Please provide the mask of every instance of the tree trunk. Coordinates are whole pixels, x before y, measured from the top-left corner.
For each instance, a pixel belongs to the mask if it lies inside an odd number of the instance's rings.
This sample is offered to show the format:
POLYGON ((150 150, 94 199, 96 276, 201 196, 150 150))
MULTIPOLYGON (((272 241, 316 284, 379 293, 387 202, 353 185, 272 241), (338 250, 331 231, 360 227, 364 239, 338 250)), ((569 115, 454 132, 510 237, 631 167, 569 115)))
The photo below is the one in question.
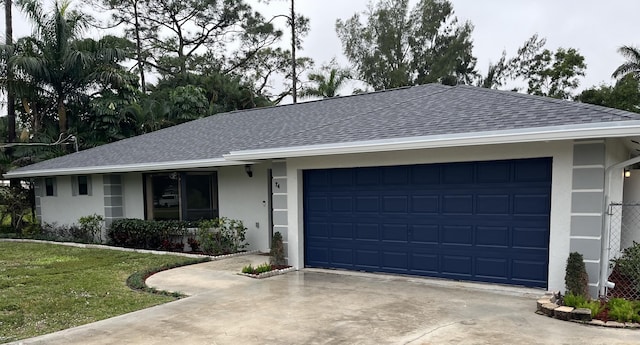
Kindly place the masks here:
POLYGON ((134 16, 135 34, 137 54, 138 66, 140 75, 141 91, 146 94, 146 86, 144 70, 144 62, 142 56, 142 47, 141 49, 142 42, 140 36, 140 28, 138 12, 137 6, 138 2, 137 0, 133 1, 134 16))
POLYGON ((64 100, 60 97, 58 99, 58 108, 59 126, 59 130, 61 135, 66 134, 67 130, 67 117, 66 108, 64 104, 64 100))
POLYGON ((13 40, 12 17, 12 0, 5 0, 5 33, 6 45, 8 48, 8 58, 6 76, 7 74, 7 113, 8 127, 7 142, 15 142, 16 138, 16 124, 15 101, 15 97, 13 85, 14 74, 11 61, 11 57, 13 54, 13 40))
POLYGON ((292 67, 292 93, 293 103, 296 104, 297 102, 297 84, 296 61, 296 36, 295 15, 294 0, 291 0, 291 9, 290 20, 292 36, 292 63, 291 61, 292 67))

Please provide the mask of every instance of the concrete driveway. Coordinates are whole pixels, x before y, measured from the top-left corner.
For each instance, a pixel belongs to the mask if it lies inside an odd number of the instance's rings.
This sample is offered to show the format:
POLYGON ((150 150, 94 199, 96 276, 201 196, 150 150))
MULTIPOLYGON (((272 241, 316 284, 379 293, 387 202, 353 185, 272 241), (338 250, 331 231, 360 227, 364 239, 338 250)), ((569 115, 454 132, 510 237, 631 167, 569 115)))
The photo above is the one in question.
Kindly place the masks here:
POLYGON ((495 285, 469 284, 418 278, 315 270, 304 270, 261 280, 257 280, 237 275, 241 267, 249 263, 258 264, 268 260, 267 256, 249 255, 165 271, 153 276, 146 283, 156 288, 186 293, 192 296, 174 302, 87 325, 19 342, 23 344, 308 344, 640 344, 640 331, 600 328, 559 321, 535 314, 535 301, 540 292, 526 289, 506 289, 496 292, 495 285))

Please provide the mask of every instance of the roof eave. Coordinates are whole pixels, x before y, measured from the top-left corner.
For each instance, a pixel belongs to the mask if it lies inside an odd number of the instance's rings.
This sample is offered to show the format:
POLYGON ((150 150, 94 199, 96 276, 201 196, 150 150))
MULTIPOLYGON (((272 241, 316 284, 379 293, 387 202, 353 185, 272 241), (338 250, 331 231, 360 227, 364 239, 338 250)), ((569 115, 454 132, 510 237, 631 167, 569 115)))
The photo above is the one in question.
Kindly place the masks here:
POLYGON ((133 164, 121 165, 101 166, 37 170, 12 171, 4 174, 4 178, 26 178, 52 176, 81 175, 119 173, 159 171, 168 170, 174 170, 216 167, 240 165, 251 164, 252 162, 229 160, 221 158, 213 159, 182 161, 133 164))
POLYGON ((394 151, 418 149, 453 147, 531 142, 568 140, 636 136, 640 136, 640 120, 603 123, 555 126, 521 129, 438 135, 353 142, 277 148, 235 151, 223 155, 224 159, 235 160, 255 160, 347 154, 394 151))

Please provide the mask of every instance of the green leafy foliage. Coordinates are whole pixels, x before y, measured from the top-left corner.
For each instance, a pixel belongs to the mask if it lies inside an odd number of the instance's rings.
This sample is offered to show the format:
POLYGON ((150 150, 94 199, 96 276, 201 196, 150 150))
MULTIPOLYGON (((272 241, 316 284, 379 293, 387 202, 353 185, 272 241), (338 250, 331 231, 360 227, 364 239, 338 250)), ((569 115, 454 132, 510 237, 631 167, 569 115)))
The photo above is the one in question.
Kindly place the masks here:
POLYGON ((586 301, 582 303, 577 304, 576 308, 583 308, 590 309, 592 318, 594 318, 603 311, 606 307, 606 305, 601 302, 597 300, 593 300, 589 301, 586 301))
POLYGON ((339 67, 335 59, 333 59, 330 63, 321 67, 320 71, 313 72, 308 75, 309 82, 315 85, 304 87, 300 93, 300 97, 314 97, 329 98, 339 96, 338 92, 351 77, 351 71, 339 67))
POLYGON ((627 279, 631 280, 631 286, 636 292, 632 295, 640 296, 640 243, 634 241, 633 245, 623 250, 622 254, 619 258, 611 260, 617 271, 627 279))
POLYGON ((608 302, 607 306, 609 309, 609 318, 615 320, 619 322, 640 322, 640 302, 637 301, 635 302, 619 298, 613 298, 608 302))
POLYGON ((264 263, 254 267, 250 264, 246 266, 243 267, 242 272, 243 273, 248 274, 259 275, 259 274, 268 272, 273 270, 273 268, 271 264, 267 263, 264 263))
POLYGON ((100 215, 94 214, 87 216, 81 217, 78 222, 82 231, 82 232, 86 234, 86 238, 88 242, 96 242, 101 243, 101 238, 102 230, 104 222, 104 218, 100 215))
POLYGON ((270 263, 277 266, 286 265, 283 240, 282 236, 280 232, 275 232, 272 238, 272 242, 270 252, 270 263))
POLYGON ((584 90, 577 98, 578 101, 602 106, 640 113, 640 84, 637 78, 632 75, 627 75, 618 80, 614 86, 602 85, 598 87, 594 87, 584 90))
POLYGON ((567 293, 567 295, 572 294, 576 296, 581 296, 585 297, 589 296, 588 285, 588 277, 582 254, 575 252, 570 253, 567 261, 565 279, 565 286, 567 293))
POLYGON ((436 82, 451 84, 463 83, 470 84, 476 76, 475 67, 476 59, 472 54, 473 45, 471 35, 473 28, 469 22, 460 24, 454 16, 453 7, 448 0, 420 0, 413 9, 409 10, 409 0, 393 0, 373 2, 368 11, 362 14, 364 23, 360 14, 356 14, 346 21, 336 20, 336 31, 342 43, 344 54, 354 66, 359 78, 377 90, 436 82))
POLYGON ((241 221, 224 217, 211 220, 203 220, 199 222, 197 234, 204 252, 208 254, 215 255, 235 253, 245 248, 249 244, 245 242, 246 238, 246 228, 241 221))
POLYGON ((577 295, 570 292, 563 297, 564 305, 576 308, 579 308, 580 305, 584 305, 588 301, 586 296, 582 295, 577 295))
POLYGON ((114 221, 108 229, 107 234, 112 245, 134 248, 157 249, 163 245, 163 241, 167 241, 172 242, 172 237, 181 239, 186 234, 186 230, 190 223, 179 221, 159 221, 135 219, 119 219, 114 221))

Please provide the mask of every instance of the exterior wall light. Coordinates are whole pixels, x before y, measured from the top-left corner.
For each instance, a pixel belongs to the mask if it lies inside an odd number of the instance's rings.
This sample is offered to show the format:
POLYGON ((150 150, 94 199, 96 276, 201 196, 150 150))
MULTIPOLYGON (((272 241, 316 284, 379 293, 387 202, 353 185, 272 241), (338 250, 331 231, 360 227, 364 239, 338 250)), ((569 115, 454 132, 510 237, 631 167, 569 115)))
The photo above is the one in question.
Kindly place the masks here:
POLYGON ((253 177, 253 173, 251 165, 247 164, 246 166, 245 164, 245 171, 248 177, 253 177))
POLYGON ((629 169, 625 169, 624 172, 624 176, 625 178, 629 178, 631 175, 631 173, 629 169))

